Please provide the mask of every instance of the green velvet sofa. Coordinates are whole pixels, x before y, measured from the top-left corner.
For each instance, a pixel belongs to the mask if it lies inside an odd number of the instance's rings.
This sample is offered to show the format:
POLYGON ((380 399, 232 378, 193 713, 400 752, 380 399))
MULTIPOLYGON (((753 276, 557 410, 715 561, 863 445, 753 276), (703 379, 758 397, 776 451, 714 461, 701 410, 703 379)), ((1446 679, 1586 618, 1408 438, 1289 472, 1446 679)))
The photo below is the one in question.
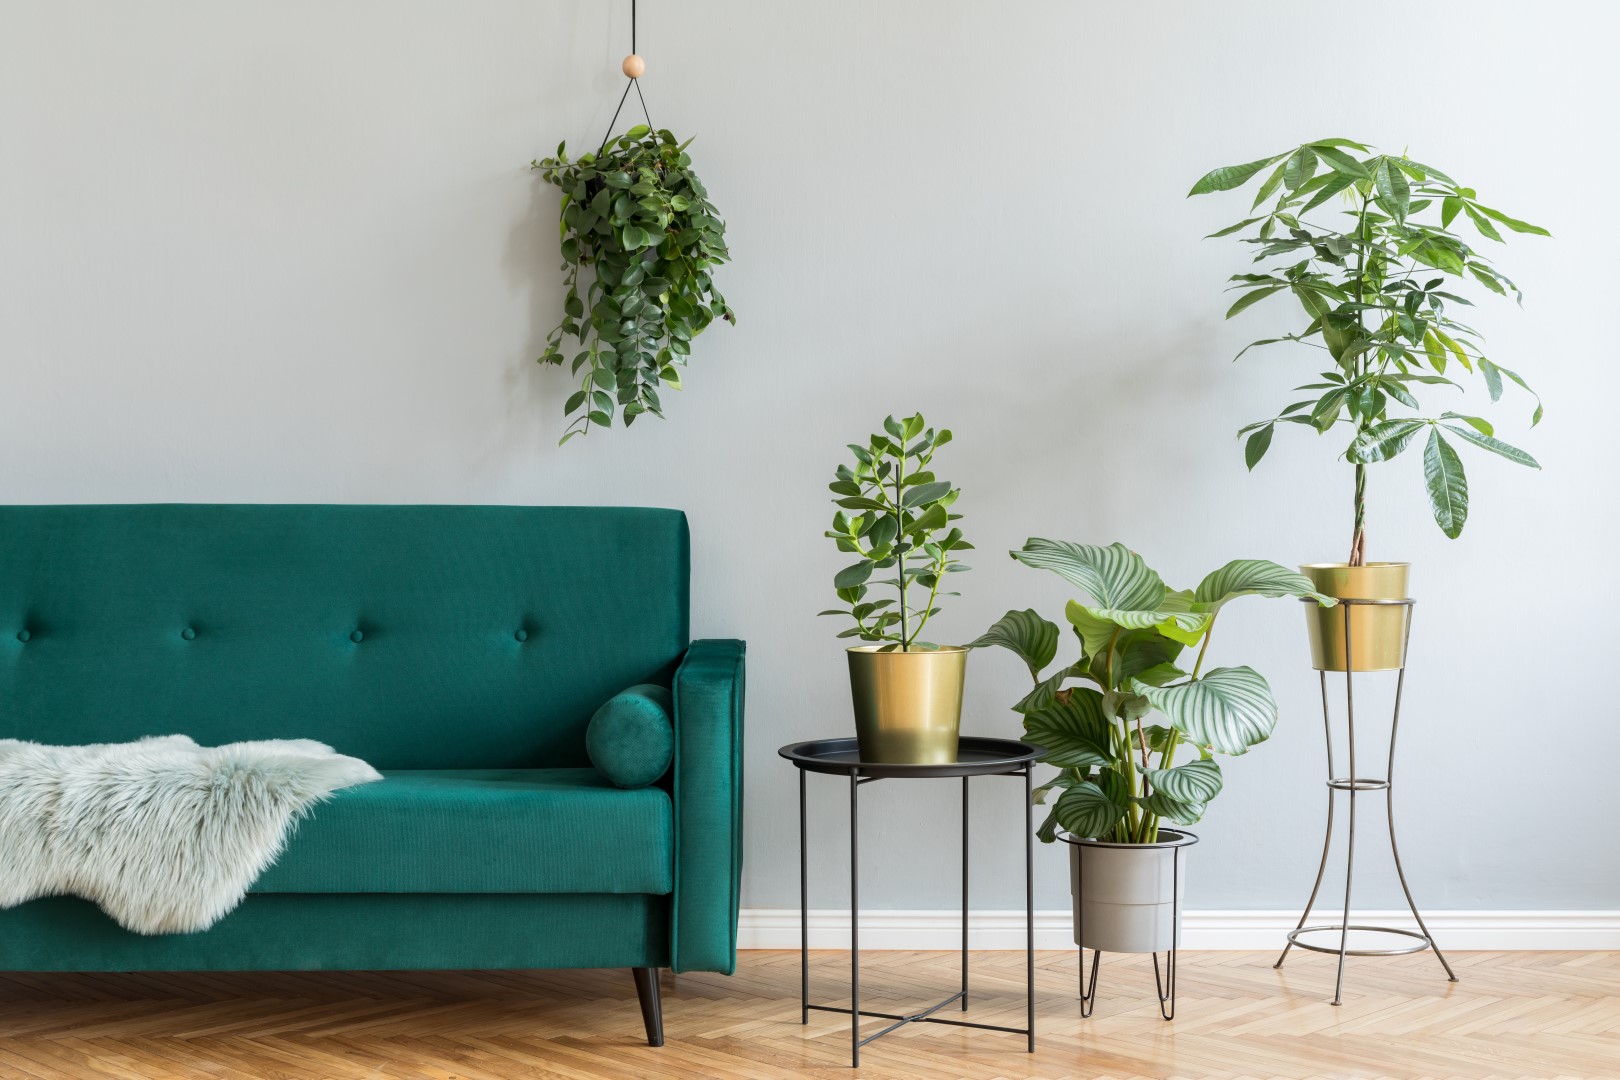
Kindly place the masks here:
POLYGON ((661 1043, 657 971, 734 971, 741 849, 744 643, 688 639, 688 525, 680 511, 640 508, 268 505, 0 506, 0 737, 73 745, 182 732, 205 744, 268 738, 314 738, 369 761, 385 780, 344 791, 316 810, 240 907, 204 933, 147 937, 124 931, 83 899, 53 896, 0 912, 0 971, 633 968, 650 1042, 661 1043), (669 774, 649 788, 619 789, 600 777, 585 754, 585 730, 596 709, 618 691, 648 681, 672 688, 676 753, 669 774))

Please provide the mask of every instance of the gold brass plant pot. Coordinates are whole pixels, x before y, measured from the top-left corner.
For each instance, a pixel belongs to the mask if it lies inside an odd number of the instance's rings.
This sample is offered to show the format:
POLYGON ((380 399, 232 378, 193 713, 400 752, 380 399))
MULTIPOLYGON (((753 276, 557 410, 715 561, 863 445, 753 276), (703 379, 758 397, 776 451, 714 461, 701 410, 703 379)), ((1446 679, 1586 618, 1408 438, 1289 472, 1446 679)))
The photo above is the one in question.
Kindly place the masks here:
MULTIPOLYGON (((1330 671, 1347 671, 1345 648, 1345 622, 1348 609, 1352 653, 1348 670, 1361 671, 1389 670, 1404 666, 1410 606, 1364 604, 1324 607, 1309 601, 1305 606, 1314 669, 1330 671)), ((1319 592, 1341 599, 1395 600, 1407 598, 1408 563, 1384 562, 1355 567, 1342 563, 1307 564, 1300 568, 1319 592)))
POLYGON ((923 650, 879 652, 880 646, 857 646, 847 650, 858 744, 862 761, 893 764, 948 764, 956 761, 967 649, 956 647, 923 650))

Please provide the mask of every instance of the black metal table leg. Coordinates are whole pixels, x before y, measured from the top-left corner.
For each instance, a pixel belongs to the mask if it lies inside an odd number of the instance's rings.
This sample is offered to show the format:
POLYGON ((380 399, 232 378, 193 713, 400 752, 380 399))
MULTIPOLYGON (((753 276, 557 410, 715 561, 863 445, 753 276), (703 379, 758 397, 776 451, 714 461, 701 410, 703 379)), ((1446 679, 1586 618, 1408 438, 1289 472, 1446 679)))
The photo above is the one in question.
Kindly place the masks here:
POLYGON ((1026 765, 1024 771, 1024 792, 1026 867, 1026 913, 1027 1051, 1033 1054, 1035 1047, 1034 1020, 1034 947, 1033 910, 1034 898, 1033 871, 1032 766, 1026 765))
POLYGON ((852 1068, 859 1067, 860 1035, 859 1028, 861 1015, 859 1001, 859 936, 858 867, 858 794, 860 781, 858 768, 850 774, 850 838, 851 880, 850 884, 851 906, 851 1010, 852 1068))
POLYGON ((961 940, 961 1012, 968 1009, 968 962, 969 926, 969 777, 963 776, 962 781, 962 913, 961 940))
POLYGON ((801 980, 802 1024, 809 1025, 808 915, 806 797, 806 773, 802 768, 799 772, 799 831, 801 894, 801 980))

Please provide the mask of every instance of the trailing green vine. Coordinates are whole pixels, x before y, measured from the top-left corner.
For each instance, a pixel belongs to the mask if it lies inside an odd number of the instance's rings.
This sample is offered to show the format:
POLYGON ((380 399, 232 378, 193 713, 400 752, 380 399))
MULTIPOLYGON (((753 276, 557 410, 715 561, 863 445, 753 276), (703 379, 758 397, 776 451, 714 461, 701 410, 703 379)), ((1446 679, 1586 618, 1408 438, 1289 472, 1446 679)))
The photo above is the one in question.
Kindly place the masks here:
POLYGON ((563 413, 574 418, 561 443, 596 426, 611 427, 616 413, 627 427, 644 412, 663 417, 659 385, 681 389, 680 368, 686 365, 694 339, 717 318, 734 323, 736 315, 712 281, 712 268, 729 260, 724 224, 685 152, 691 140, 679 144, 672 132, 637 125, 599 150, 570 161, 562 143, 554 156, 531 164, 563 193, 560 217, 561 251, 566 287, 563 318, 549 336, 539 362, 560 365, 567 361, 576 375, 584 370, 579 389, 568 398, 563 413), (576 339, 578 348, 570 359, 563 355, 567 338, 576 339), (591 268, 588 282, 582 283, 582 268, 591 268))

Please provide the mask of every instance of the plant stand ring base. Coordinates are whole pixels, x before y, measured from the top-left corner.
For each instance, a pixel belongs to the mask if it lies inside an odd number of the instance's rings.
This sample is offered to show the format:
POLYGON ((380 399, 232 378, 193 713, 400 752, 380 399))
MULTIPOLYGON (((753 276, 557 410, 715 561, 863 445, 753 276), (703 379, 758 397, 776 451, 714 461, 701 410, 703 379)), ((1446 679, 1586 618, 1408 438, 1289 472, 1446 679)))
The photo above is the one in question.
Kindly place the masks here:
MULTIPOLYGON (((1433 943, 1427 935, 1419 932, 1400 928, 1359 924, 1350 924, 1347 929, 1351 931, 1396 935, 1416 940, 1416 944, 1387 948, 1347 948, 1342 950, 1346 956, 1395 956, 1420 952, 1433 947, 1433 943)), ((1345 927, 1335 923, 1301 927, 1289 932, 1286 936, 1291 945, 1310 951, 1337 956, 1342 951, 1338 945, 1329 946, 1312 943, 1301 939, 1306 935, 1314 933, 1341 933, 1345 927)))
MULTIPOLYGON (((1452 983, 1459 980, 1430 933, 1413 898, 1404 873, 1395 833, 1393 806, 1393 768, 1405 672, 1404 662, 1398 671, 1384 779, 1362 777, 1357 773, 1354 693, 1355 671, 1345 671, 1346 726, 1349 772, 1347 776, 1338 775, 1334 765, 1334 750, 1326 671, 1319 671, 1328 767, 1328 812, 1321 858, 1315 882, 1298 923, 1287 935, 1287 943, 1273 968, 1280 968, 1292 947, 1339 957, 1332 1005, 1340 1006, 1346 958, 1350 956, 1393 956, 1432 950, 1452 983), (1390 847, 1402 891, 1418 930, 1349 923, 1354 869, 1357 795, 1382 791, 1384 795, 1390 847), (1306 926, 1318 897, 1332 844, 1336 797, 1340 792, 1348 796, 1348 827, 1344 905, 1340 922, 1306 926), (1415 944, 1386 948, 1349 948, 1350 931, 1383 934, 1411 939, 1415 944), (1307 934, 1335 931, 1339 936, 1338 946, 1330 947, 1301 940, 1307 934)), ((1351 655, 1351 608, 1358 605, 1413 606, 1412 599, 1341 599, 1346 655, 1351 655)), ((1405 631, 1410 636, 1411 619, 1408 615, 1405 631)))

